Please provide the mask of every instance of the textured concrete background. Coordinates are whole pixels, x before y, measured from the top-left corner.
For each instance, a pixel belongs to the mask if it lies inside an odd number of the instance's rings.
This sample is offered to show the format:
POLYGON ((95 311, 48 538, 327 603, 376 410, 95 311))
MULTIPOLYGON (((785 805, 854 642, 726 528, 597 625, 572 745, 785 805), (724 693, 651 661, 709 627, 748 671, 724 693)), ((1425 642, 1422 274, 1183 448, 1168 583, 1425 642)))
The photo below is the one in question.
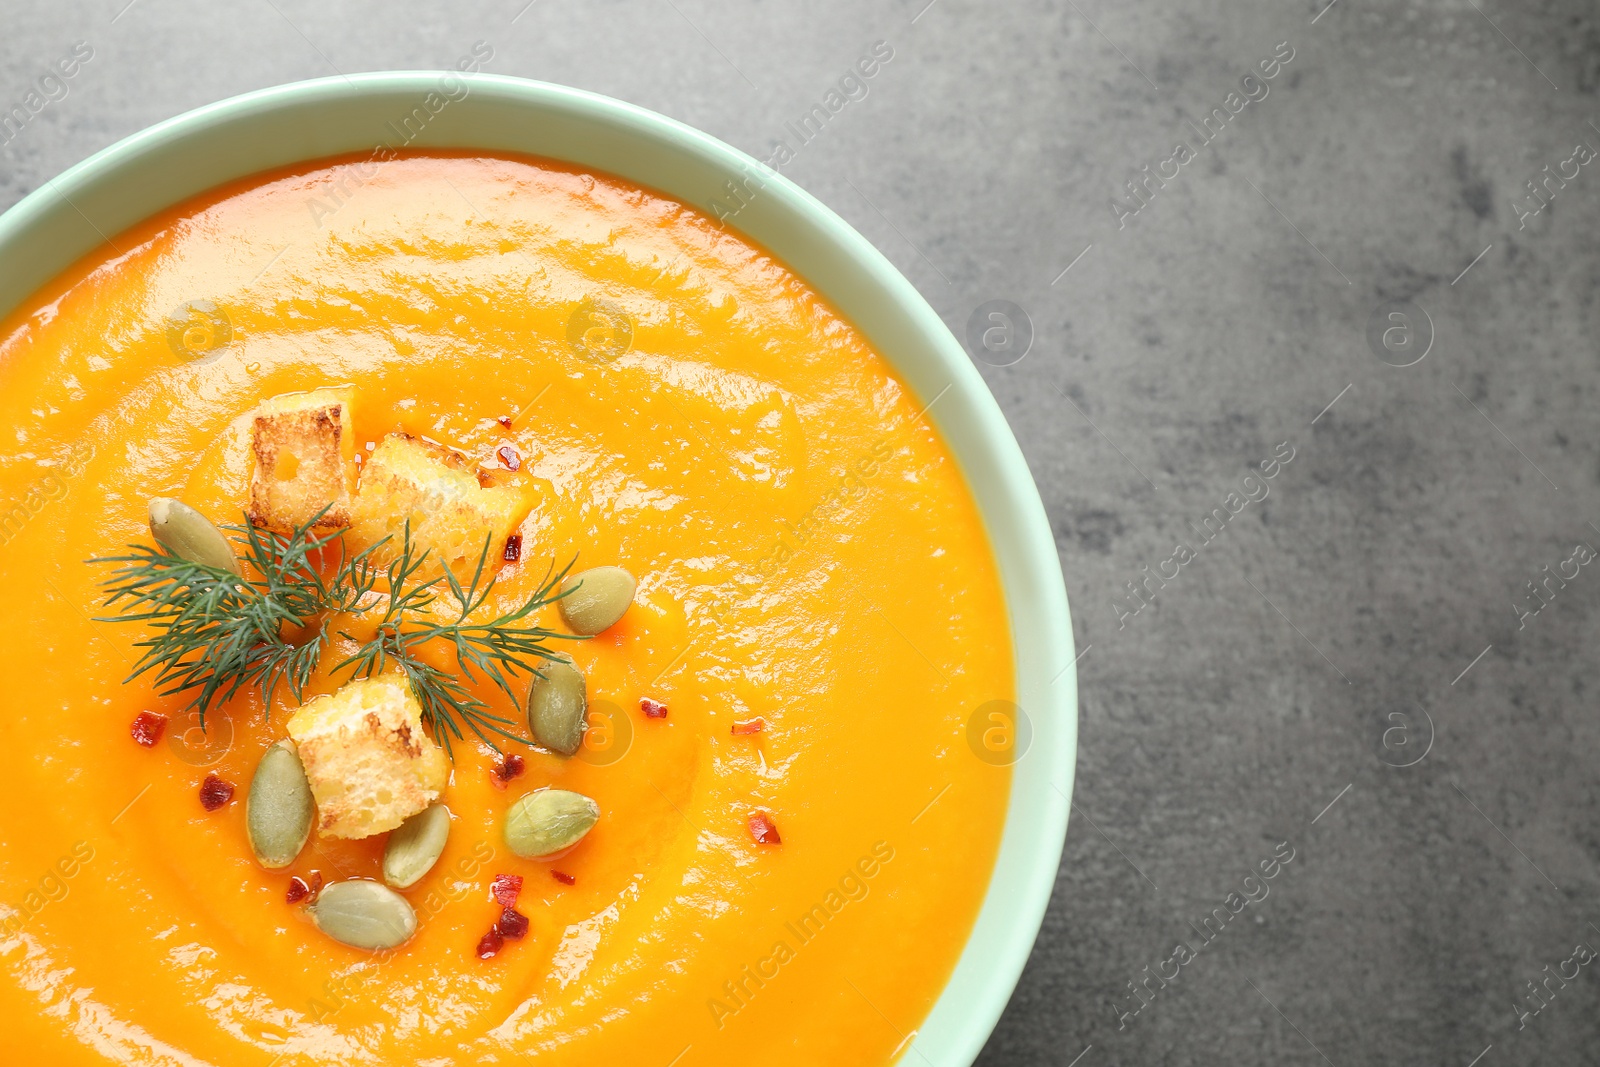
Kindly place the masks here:
POLYGON ((1089 0, 830 3, 374 3, 10 0, 0 35, 0 108, 9 108, 81 40, 94 57, 0 149, 0 206, 92 152, 155 121, 248 89, 337 72, 452 66, 481 39, 494 49, 485 69, 591 88, 677 117, 760 156, 877 41, 895 57, 784 170, 859 228, 913 280, 959 337, 979 303, 1005 298, 1025 309, 1035 335, 1025 359, 984 351, 984 373, 1026 451, 1052 521, 1076 617, 1084 705, 1073 827, 1044 933, 983 1065, 1047 1064, 1593 1064, 1600 1039, 1596 978, 1579 943, 1600 947, 1600 833, 1595 824, 1600 570, 1574 549, 1600 543, 1596 224, 1600 169, 1584 162, 1600 141, 1600 16, 1587 0, 1336 0, 1089 0), (1242 912, 1208 942, 1196 928, 1233 893, 1242 912), (1284 441, 1294 456, 1268 483, 1242 481, 1284 441), (1240 511, 1208 545, 1194 527, 1230 502, 1240 511), (1294 856, 1269 883, 1244 879, 1277 850, 1294 856), (1260 61, 1293 51, 1272 81, 1240 84, 1260 61), (1222 108, 1226 130, 1204 145, 1191 126, 1222 108), (1137 201, 1123 183, 1153 173, 1137 201), (1375 314, 1390 344, 1368 342, 1375 314), (1180 541, 1196 555, 1168 565, 1180 541))

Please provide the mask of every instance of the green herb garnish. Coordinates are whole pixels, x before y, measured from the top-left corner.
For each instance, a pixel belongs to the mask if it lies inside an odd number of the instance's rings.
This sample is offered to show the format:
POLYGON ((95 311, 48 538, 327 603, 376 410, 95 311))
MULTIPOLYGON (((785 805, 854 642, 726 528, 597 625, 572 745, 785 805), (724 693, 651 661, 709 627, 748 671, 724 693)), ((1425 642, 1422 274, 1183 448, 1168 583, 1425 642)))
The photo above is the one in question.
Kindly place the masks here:
POLYGON ((246 525, 226 527, 242 550, 247 577, 178 556, 164 546, 129 545, 130 554, 90 562, 118 565, 105 583, 107 608, 120 605, 120 613, 96 621, 146 622, 158 632, 134 645, 144 650, 127 682, 153 671, 160 696, 187 695, 204 728, 206 713, 248 687, 257 687, 267 708, 280 684, 300 703, 330 639, 323 624, 334 614, 362 615, 381 606, 384 613, 375 637, 331 670, 368 678, 392 663, 406 675, 429 730, 448 753, 465 728, 498 751, 489 734, 527 743, 508 729, 515 722, 491 711, 458 676, 426 662, 418 654, 422 646, 441 640, 453 647, 460 672, 475 685, 483 674, 515 703, 520 702, 512 684, 519 673, 538 674, 537 662, 558 658, 543 642, 573 636, 523 624, 530 615, 564 595, 555 591, 568 570, 550 576, 520 608, 482 623, 470 620, 488 601, 496 581, 488 572, 489 546, 487 539, 469 583, 464 587, 447 566, 435 578, 422 577, 431 553, 416 548, 407 525, 400 554, 384 568, 373 557, 387 538, 353 555, 346 554, 342 530, 320 535, 313 533, 319 514, 287 536, 246 525), (431 610, 443 585, 461 608, 452 622, 439 623, 431 610), (329 577, 316 564, 336 549, 339 557, 329 577))
POLYGON ((486 603, 496 581, 486 573, 490 544, 486 541, 470 581, 464 588, 449 567, 431 581, 416 580, 428 559, 427 549, 417 554, 407 529, 400 555, 388 565, 387 597, 376 637, 332 669, 336 673, 349 667, 359 677, 370 677, 385 670, 390 661, 404 672, 421 707, 423 720, 449 753, 452 735, 461 740, 463 723, 484 742, 499 750, 485 731, 525 744, 525 740, 506 730, 514 721, 493 713, 457 677, 417 657, 416 650, 436 640, 452 645, 460 672, 474 684, 481 673, 518 705, 521 699, 511 685, 517 672, 538 673, 528 662, 561 658, 542 643, 552 638, 574 640, 576 636, 522 624, 530 614, 566 595, 555 591, 571 566, 551 575, 520 608, 483 623, 469 620, 486 603), (437 588, 443 581, 458 607, 455 620, 445 623, 418 618, 438 600, 437 588))

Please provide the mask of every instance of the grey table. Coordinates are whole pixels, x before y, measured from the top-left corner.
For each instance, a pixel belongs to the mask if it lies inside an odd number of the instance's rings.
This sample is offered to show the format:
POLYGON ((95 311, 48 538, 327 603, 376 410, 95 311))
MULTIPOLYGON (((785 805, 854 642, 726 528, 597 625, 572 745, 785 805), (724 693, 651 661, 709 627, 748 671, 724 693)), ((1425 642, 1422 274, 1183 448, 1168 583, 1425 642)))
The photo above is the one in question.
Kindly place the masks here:
POLYGON ((658 109, 766 159, 780 138, 795 151, 784 170, 856 225, 911 278, 960 337, 980 304, 1010 300, 1013 334, 973 353, 1023 446, 1048 508, 1076 617, 1082 699, 1081 756, 1072 828, 1043 934, 983 1064, 1592 1064, 1600 1038, 1591 946, 1600 948, 1597 734, 1600 508, 1597 207, 1600 203, 1600 11, 1582 0, 1275 0, 747 2, 370 3, 8 0, 0 42, 0 108, 19 104, 75 46, 93 53, 0 137, 0 206, 112 141, 186 109, 269 84, 352 71, 453 66, 483 41, 487 71, 565 82, 658 109), (804 143, 789 131, 880 40, 893 57, 804 143))

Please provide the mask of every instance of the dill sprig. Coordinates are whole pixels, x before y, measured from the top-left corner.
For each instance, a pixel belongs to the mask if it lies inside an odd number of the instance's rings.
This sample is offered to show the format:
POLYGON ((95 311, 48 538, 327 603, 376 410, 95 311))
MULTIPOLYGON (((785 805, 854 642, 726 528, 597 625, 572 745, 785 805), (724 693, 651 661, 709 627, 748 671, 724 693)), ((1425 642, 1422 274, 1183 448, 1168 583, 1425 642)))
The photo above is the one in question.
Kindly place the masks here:
POLYGON ((407 529, 400 553, 387 570, 387 601, 374 638, 332 669, 335 673, 348 668, 358 677, 370 677, 394 665, 405 674, 421 707, 424 723, 453 757, 452 740, 464 739, 463 726, 496 751, 500 749, 490 734, 521 743, 525 740, 509 731, 513 721, 495 713, 463 683, 462 679, 420 658, 416 650, 438 640, 450 645, 464 678, 477 685, 481 673, 516 705, 521 701, 512 684, 519 673, 542 676, 537 662, 560 658, 543 642, 576 637, 523 623, 533 613, 566 595, 555 591, 571 566, 550 574, 521 607, 483 622, 471 621, 489 600, 496 581, 488 572, 490 542, 486 540, 469 582, 464 586, 448 567, 429 581, 418 580, 430 553, 417 553, 407 529), (441 601, 439 586, 446 586, 454 605, 454 618, 441 623, 432 608, 441 601))
POLYGON ((234 533, 256 577, 246 577, 180 557, 163 546, 130 545, 128 555, 90 561, 119 565, 106 582, 106 607, 121 605, 120 613, 96 621, 148 622, 158 632, 134 645, 144 650, 126 682, 153 671, 157 690, 162 696, 190 695, 186 709, 198 712, 202 727, 209 710, 249 686, 258 687, 267 705, 279 685, 286 684, 297 703, 314 674, 328 636, 315 624, 328 613, 356 609, 360 598, 373 588, 376 576, 370 549, 347 558, 339 532, 318 536, 312 532, 319 515, 286 536, 247 525, 223 527, 234 533), (323 578, 311 559, 337 540, 340 558, 331 580, 323 578))
POLYGON ((574 636, 524 624, 528 616, 565 595, 555 591, 570 567, 548 577, 520 608, 481 622, 472 620, 487 603, 496 583, 488 568, 490 546, 487 538, 470 581, 464 587, 447 566, 425 580, 430 551, 417 549, 407 525, 398 557, 384 567, 373 556, 387 538, 353 555, 346 553, 342 529, 317 536, 313 531, 320 514, 287 535, 243 525, 226 527, 242 551, 246 577, 180 557, 163 546, 129 545, 129 554, 89 562, 117 565, 105 583, 107 608, 120 606, 120 613, 96 621, 148 622, 157 632, 134 645, 144 650, 127 682, 153 671, 160 696, 187 695, 203 726, 210 709, 254 685, 268 708, 279 685, 286 685, 296 703, 302 703, 330 637, 323 624, 335 614, 360 616, 382 605, 375 636, 330 670, 368 678, 392 664, 405 674, 431 734, 453 755, 451 740, 464 738, 463 727, 498 751, 492 736, 527 743, 509 730, 515 722, 492 711, 467 685, 485 677, 517 704, 520 700, 512 684, 519 674, 539 675, 538 663, 558 657, 543 642, 574 636), (422 647, 436 640, 449 644, 465 679, 433 665, 419 655, 422 647), (443 586, 457 609, 452 620, 441 622, 435 607, 443 586), (337 561, 325 577, 327 553, 337 548, 337 561))

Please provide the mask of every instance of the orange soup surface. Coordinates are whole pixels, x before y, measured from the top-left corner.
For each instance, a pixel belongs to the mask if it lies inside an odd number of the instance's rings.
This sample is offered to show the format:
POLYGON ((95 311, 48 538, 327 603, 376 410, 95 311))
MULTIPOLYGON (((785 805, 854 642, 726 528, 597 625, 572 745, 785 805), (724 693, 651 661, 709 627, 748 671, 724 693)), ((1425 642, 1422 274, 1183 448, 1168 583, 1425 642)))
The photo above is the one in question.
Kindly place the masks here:
MULTIPOLYGON (((0 1063, 294 1066, 298 1065, 639 1064, 885 1065, 901 1054, 953 970, 990 879, 1008 799, 1009 770, 975 754, 968 722, 986 703, 1013 697, 1012 647, 997 573, 975 504, 919 401, 832 307, 768 254, 681 204, 622 181, 529 159, 422 154, 301 166, 216 190, 114 238, 0 325, 0 583, 9 604, 0 647, 0 1063), (492 607, 513 610, 553 566, 624 566, 640 580, 623 620, 593 639, 563 644, 589 681, 590 733, 574 759, 525 746, 526 773, 501 787, 488 745, 458 742, 445 800, 454 818, 442 860, 405 894, 421 923, 407 945, 376 955, 330 941, 286 895, 292 878, 378 879, 384 839, 313 839, 290 868, 263 870, 247 843, 244 800, 256 764, 298 706, 281 687, 269 704, 248 690, 213 712, 205 731, 146 676, 124 683, 149 628, 97 620, 108 566, 85 563, 148 541, 147 500, 180 497, 219 524, 244 521, 250 412, 266 397, 349 385, 357 457, 398 431, 457 449, 490 478, 533 492, 516 562, 495 555, 492 607), (500 831, 509 804, 546 785, 592 796, 603 812, 593 832, 555 860, 518 859, 500 831), (488 889, 497 874, 521 875, 528 936, 481 960, 474 948, 500 912, 488 889), (169 717, 154 747, 136 745, 129 726, 147 710, 169 717), (238 786, 231 802, 207 812, 199 788, 209 774, 238 786), (758 842, 757 813, 782 839, 758 842)), ((481 697, 526 732, 525 715, 490 685, 481 697)), ((318 672, 311 693, 331 692, 348 679, 318 672)), ((325 668, 354 646, 336 638, 325 668)), ((562 630, 554 606, 534 621, 562 630)))

